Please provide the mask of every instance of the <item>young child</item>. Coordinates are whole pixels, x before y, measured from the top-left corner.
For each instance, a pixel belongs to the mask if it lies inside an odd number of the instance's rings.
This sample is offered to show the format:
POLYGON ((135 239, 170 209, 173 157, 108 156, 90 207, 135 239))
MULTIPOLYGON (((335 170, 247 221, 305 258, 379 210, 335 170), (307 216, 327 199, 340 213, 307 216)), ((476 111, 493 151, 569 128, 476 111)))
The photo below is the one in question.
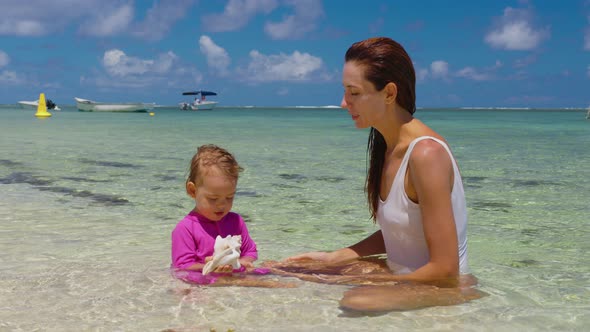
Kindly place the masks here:
MULTIPOLYGON (((229 235, 241 235, 242 242, 239 262, 243 268, 253 268, 253 263, 257 258, 257 250, 256 245, 249 235, 245 222, 239 214, 230 211, 232 207, 237 185, 239 174, 243 169, 238 164, 233 155, 226 150, 215 145, 201 145, 191 160, 190 172, 186 182, 186 190, 189 196, 195 200, 196 205, 194 209, 178 223, 172 233, 172 267, 181 270, 202 271, 203 267, 213 257, 215 240, 218 235, 225 237, 229 235)), ((217 267, 213 272, 222 273, 232 272, 231 265, 217 267)))

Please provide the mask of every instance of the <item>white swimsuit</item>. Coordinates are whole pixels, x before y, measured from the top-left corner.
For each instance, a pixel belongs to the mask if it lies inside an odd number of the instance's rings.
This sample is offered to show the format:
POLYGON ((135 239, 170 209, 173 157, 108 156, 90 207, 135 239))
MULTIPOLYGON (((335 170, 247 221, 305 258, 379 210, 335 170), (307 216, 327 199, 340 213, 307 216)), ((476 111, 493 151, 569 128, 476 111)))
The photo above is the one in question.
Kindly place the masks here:
POLYGON ((404 178, 406 173, 409 157, 416 143, 424 139, 431 139, 441 144, 449 154, 452 161, 454 173, 454 182, 451 195, 452 205, 458 240, 459 266, 461 275, 469 273, 468 263, 466 230, 467 226, 467 214, 465 196, 461 176, 458 168, 450 150, 446 144, 440 140, 429 136, 421 136, 411 142, 395 177, 390 191, 385 201, 380 200, 376 219, 382 231, 387 254, 387 261, 390 268, 395 274, 407 274, 417 269, 429 262, 429 253, 423 230, 421 211, 419 205, 410 200, 404 188, 404 178))

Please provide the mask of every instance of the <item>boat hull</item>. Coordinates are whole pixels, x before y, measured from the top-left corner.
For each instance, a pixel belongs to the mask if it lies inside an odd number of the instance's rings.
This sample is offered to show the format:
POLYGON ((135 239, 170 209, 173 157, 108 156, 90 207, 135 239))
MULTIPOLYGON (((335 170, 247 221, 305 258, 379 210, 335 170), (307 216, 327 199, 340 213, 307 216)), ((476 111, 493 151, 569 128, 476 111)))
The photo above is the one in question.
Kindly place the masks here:
POLYGON ((152 107, 140 105, 111 104, 103 104, 99 105, 95 104, 87 105, 89 104, 78 104, 77 107, 79 111, 84 111, 91 112, 95 111, 100 112, 147 112, 153 109, 153 105, 152 107))
POLYGON ((19 104, 21 108, 29 110, 37 109, 38 105, 38 102, 28 101, 19 101, 18 104, 19 104))
POLYGON ((76 101, 76 106, 78 109, 78 111, 85 112, 148 112, 154 109, 154 107, 157 105, 153 103, 102 103, 86 99, 78 98, 74 98, 76 101))
POLYGON ((97 102, 89 100, 79 98, 75 98, 78 110, 88 112, 146 112, 151 111, 155 107, 155 103, 107 103, 97 102))
MULTIPOLYGON (((37 110, 38 106, 38 101, 19 101, 18 103, 22 109, 29 110, 37 110)), ((60 111, 61 109, 57 106, 53 107, 55 108, 49 109, 48 107, 49 110, 53 110, 60 111)))
POLYGON ((180 105, 180 109, 183 110, 191 110, 195 111, 200 110, 213 110, 218 103, 219 102, 208 101, 204 101, 206 102, 202 102, 195 104, 181 103, 180 105))

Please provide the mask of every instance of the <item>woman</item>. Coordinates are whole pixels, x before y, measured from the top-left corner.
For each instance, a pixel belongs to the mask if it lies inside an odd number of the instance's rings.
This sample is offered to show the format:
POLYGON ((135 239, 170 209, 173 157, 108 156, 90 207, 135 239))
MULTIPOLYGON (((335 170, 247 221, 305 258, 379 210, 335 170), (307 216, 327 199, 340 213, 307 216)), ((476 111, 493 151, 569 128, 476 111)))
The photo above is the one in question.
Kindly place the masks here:
POLYGON ((390 310, 459 303, 473 298, 473 292, 465 293, 462 275, 468 275, 466 230, 467 222, 466 203, 459 169, 444 138, 412 115, 415 111, 415 73, 411 59, 400 44, 388 38, 371 38, 354 44, 346 52, 343 73, 344 95, 341 106, 348 110, 357 128, 371 128, 368 143, 370 162, 365 188, 372 218, 380 225, 380 230, 354 245, 331 252, 311 252, 288 258, 289 263, 309 259, 335 265, 366 256, 387 253, 387 266, 393 273, 389 279, 400 282, 397 286, 362 287, 348 291, 341 302, 342 307, 361 310, 390 310), (425 287, 413 285, 409 288, 407 282, 417 282, 425 287))

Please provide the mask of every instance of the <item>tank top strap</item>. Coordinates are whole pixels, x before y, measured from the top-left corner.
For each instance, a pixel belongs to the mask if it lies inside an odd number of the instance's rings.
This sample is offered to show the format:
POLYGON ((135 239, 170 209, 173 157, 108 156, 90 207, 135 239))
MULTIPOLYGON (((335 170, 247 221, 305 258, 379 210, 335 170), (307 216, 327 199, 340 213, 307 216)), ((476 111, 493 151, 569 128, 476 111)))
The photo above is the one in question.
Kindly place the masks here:
POLYGON ((420 136, 415 139, 411 142, 401 163, 400 171, 403 167, 405 175, 405 169, 408 163, 409 157, 415 146, 419 142, 423 140, 428 139, 432 140, 438 143, 445 148, 450 158, 455 172, 458 172, 458 167, 448 145, 443 141, 437 138, 430 136, 420 136))

